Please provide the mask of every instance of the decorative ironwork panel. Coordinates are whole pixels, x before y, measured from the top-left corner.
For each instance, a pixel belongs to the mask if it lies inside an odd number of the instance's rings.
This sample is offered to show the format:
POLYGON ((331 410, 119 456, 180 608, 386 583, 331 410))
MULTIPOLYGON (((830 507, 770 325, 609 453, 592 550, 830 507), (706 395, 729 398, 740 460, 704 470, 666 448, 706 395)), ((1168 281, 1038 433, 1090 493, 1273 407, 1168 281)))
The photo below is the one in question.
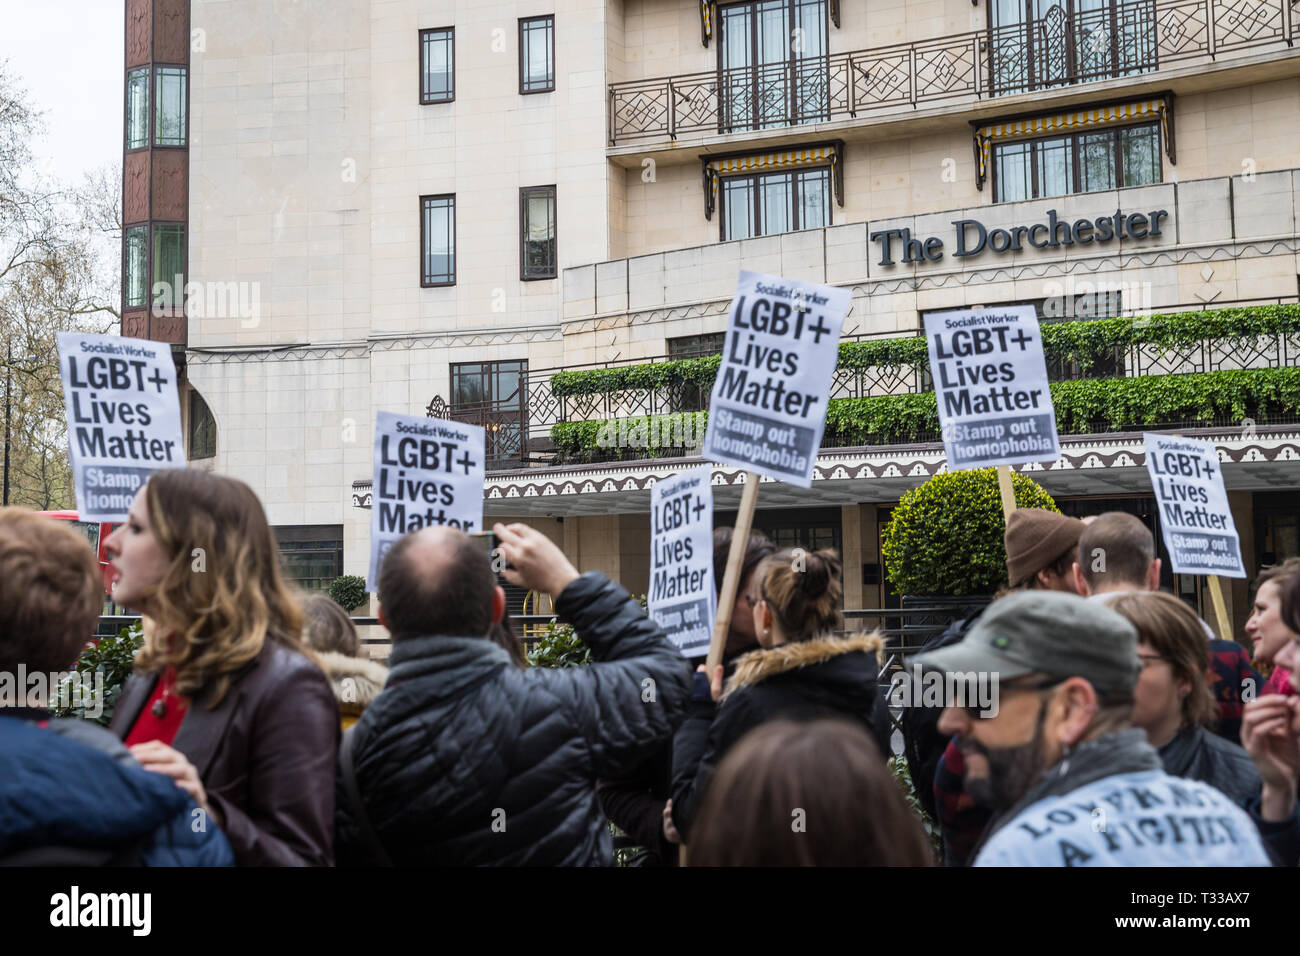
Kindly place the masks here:
POLYGON ((1183 346, 1169 346, 1142 344, 1132 346, 1131 361, 1135 376, 1141 376, 1196 373, 1206 371, 1205 350, 1202 343, 1198 342, 1183 346))
POLYGON ((855 55, 853 61, 855 96, 859 108, 911 102, 911 60, 909 48, 882 51, 875 53, 867 52, 855 55))
POLYGON ((730 133, 838 119, 925 100, 981 95, 1008 95, 1155 71, 1165 64, 1234 48, 1273 43, 1300 35, 1300 0, 1128 0, 1098 9, 1079 10, 1061 0, 1036 19, 941 38, 853 52, 617 84, 610 86, 610 143, 698 132, 730 133))
POLYGON ((1156 17, 1159 61, 1165 63, 1186 57, 1206 54, 1209 48, 1209 29, 1207 17, 1208 5, 1202 0, 1181 0, 1181 2, 1160 3, 1156 17))
POLYGON ((916 99, 923 100, 973 92, 977 91, 978 77, 978 65, 976 61, 976 44, 965 38, 956 38, 936 43, 918 45, 915 54, 915 81, 916 99))
POLYGON ((1216 46, 1220 49, 1253 44, 1261 40, 1272 39, 1283 35, 1282 19, 1283 11, 1280 3, 1275 0, 1235 0, 1231 2, 1215 4, 1215 26, 1216 46))
POLYGON ((1207 344, 1209 370, 1275 368, 1282 366, 1284 349, 1282 335, 1262 335, 1236 338, 1211 340, 1207 344))

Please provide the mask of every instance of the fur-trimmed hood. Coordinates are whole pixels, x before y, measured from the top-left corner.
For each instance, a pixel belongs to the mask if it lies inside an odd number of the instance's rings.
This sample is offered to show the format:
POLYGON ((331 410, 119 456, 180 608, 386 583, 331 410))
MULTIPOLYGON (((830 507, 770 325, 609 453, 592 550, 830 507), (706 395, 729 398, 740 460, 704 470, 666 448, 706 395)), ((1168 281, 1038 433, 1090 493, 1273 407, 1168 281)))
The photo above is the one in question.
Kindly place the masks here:
POLYGON ((877 671, 884 664, 884 640, 878 633, 854 635, 846 638, 829 637, 815 638, 807 641, 782 644, 772 648, 751 651, 736 659, 734 670, 723 691, 720 702, 736 691, 746 687, 751 687, 777 675, 825 663, 839 657, 856 652, 874 652, 877 671))
POLYGON ((316 652, 316 656, 330 683, 343 714, 359 714, 370 704, 383 688, 388 676, 388 668, 379 662, 363 658, 352 657, 335 652, 316 652))

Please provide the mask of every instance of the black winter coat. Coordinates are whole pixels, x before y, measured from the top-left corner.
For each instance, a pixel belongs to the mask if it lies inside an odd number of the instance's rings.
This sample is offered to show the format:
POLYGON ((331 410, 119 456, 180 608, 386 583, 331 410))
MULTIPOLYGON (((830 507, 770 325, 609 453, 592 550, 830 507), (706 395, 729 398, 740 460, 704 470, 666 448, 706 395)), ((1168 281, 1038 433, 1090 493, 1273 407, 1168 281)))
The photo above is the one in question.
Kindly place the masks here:
MULTIPOLYGON (((612 838, 596 797, 596 777, 627 773, 668 739, 682 718, 691 684, 687 662, 625 590, 600 573, 588 572, 570 584, 556 600, 557 615, 572 623, 598 663, 572 669, 517 668, 502 648, 484 638, 433 636, 403 638, 394 642, 388 683, 355 725, 353 751, 357 783, 371 823, 394 865, 613 865, 612 838)), ((341 865, 369 863, 350 804, 339 785, 336 846, 341 865)))
MULTIPOLYGON (((940 819, 933 787, 940 760, 952 736, 939 731, 937 725, 944 708, 920 705, 914 700, 911 706, 903 708, 900 720, 904 742, 904 751, 918 802, 932 820, 940 819)), ((962 641, 983 612, 982 608, 978 613, 952 623, 943 633, 927 641, 922 647, 921 653, 928 653, 962 641)), ((905 669, 899 672, 899 680, 911 680, 912 671, 905 669)))
POLYGON ((705 792, 724 756, 746 733, 764 722, 781 718, 803 720, 836 716, 859 721, 870 734, 873 730, 872 716, 877 704, 877 678, 883 642, 877 635, 859 635, 849 638, 822 638, 750 652, 737 660, 736 668, 716 708, 710 699, 691 700, 692 711, 674 738, 672 813, 675 827, 689 843, 689 834, 705 792))
POLYGON ((1244 806, 1261 792, 1261 778, 1251 758, 1241 746, 1231 743, 1200 725, 1184 728, 1158 751, 1165 771, 1170 775, 1207 783, 1220 791, 1240 806, 1244 806))

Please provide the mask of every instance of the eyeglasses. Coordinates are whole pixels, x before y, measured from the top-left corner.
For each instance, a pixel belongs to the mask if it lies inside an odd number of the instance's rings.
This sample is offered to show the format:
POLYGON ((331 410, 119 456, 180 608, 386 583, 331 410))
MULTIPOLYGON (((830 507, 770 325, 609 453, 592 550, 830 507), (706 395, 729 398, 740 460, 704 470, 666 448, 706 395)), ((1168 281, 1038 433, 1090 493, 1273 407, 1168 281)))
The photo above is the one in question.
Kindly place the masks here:
MULTIPOLYGON (((1026 683, 1002 683, 994 684, 986 678, 975 685, 980 692, 977 699, 994 701, 993 687, 996 686, 999 695, 1008 691, 1039 691, 1057 687, 1067 679, 1054 677, 1026 683)), ((972 720, 990 719, 992 715, 986 715, 986 709, 976 704, 961 707, 972 720)))
POLYGON ((1154 663, 1159 662, 1172 663, 1168 658, 1154 654, 1138 654, 1139 659, 1142 661, 1144 668, 1154 663))

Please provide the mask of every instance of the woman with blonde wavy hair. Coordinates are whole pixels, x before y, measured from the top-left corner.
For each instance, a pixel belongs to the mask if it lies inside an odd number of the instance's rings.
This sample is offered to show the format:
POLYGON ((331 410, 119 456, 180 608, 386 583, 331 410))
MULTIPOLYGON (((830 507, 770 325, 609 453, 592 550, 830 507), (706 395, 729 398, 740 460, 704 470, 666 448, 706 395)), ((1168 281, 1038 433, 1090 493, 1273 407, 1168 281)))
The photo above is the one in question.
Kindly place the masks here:
POLYGON ((240 865, 331 865, 333 860, 334 772, 339 730, 337 707, 327 678, 302 644, 303 614, 281 571, 277 546, 258 498, 245 483, 206 472, 180 469, 156 472, 134 498, 127 520, 107 540, 114 600, 148 616, 153 624, 117 705, 111 726, 145 768, 171 776, 226 835, 240 865))

